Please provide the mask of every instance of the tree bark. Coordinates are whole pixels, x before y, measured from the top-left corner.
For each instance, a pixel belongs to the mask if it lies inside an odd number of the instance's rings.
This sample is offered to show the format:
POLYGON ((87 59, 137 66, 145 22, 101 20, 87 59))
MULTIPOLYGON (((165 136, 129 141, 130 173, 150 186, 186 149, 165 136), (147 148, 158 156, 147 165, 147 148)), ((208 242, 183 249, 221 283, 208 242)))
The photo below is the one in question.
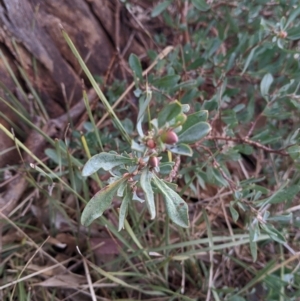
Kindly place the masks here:
MULTIPOLYGON (((63 114, 68 106, 72 106, 82 98, 82 82, 81 78, 85 79, 75 58, 68 47, 61 33, 60 24, 67 31, 93 75, 104 75, 117 52, 119 57, 125 48, 127 57, 131 52, 141 55, 146 49, 139 38, 140 33, 135 34, 135 30, 131 28, 128 13, 118 0, 1 0, 0 5, 0 48, 2 55, 0 66, 0 82, 16 95, 29 112, 32 105, 27 103, 24 99, 20 99, 16 83, 8 72, 5 60, 12 69, 17 79, 21 84, 26 93, 30 93, 30 88, 21 73, 19 67, 25 72, 28 79, 40 97, 50 118, 55 118, 63 114)), ((0 100, 0 112, 4 113, 12 122, 17 123, 20 119, 0 100)), ((13 145, 0 130, 0 152, 13 145)), ((9 163, 9 156, 0 156, 0 167, 9 163)), ((0 96, 9 101, 11 101, 4 89, 0 89, 0 96)), ((9 128, 9 123, 0 116, 0 122, 9 128)), ((147 41, 147 35, 142 42, 147 41)), ((89 85, 87 79, 84 84, 89 85)))

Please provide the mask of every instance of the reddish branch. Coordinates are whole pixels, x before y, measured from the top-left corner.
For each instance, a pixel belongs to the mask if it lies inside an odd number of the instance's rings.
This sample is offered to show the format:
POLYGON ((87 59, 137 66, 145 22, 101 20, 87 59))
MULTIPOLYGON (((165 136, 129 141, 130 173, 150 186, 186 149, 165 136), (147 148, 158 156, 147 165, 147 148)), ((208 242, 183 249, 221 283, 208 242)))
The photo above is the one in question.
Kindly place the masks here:
POLYGON ((209 136, 211 137, 206 137, 205 140, 218 140, 231 141, 239 143, 244 143, 252 146, 266 151, 266 152, 278 154, 284 156, 289 156, 289 154, 284 150, 286 149, 281 149, 277 150, 273 149, 261 144, 258 142, 251 140, 250 139, 246 137, 245 138, 239 137, 241 138, 235 137, 231 137, 213 136, 209 136))

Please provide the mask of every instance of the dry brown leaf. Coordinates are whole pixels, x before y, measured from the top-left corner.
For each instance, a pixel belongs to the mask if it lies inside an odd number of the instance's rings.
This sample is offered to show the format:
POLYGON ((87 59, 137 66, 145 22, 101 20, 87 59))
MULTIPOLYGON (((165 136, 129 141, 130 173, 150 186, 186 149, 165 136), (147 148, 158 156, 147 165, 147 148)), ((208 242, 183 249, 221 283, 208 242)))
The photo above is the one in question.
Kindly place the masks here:
POLYGON ((50 278, 42 282, 34 284, 34 286, 51 287, 59 287, 76 288, 83 284, 86 284, 86 278, 83 276, 78 275, 74 274, 66 274, 64 275, 57 275, 50 278))

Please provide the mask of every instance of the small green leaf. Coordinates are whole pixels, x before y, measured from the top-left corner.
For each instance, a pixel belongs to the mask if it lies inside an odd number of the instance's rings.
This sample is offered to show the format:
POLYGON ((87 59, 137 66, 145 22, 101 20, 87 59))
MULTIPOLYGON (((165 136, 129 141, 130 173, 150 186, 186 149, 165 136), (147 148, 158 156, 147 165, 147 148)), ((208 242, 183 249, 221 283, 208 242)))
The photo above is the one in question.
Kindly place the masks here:
POLYGON ((188 64, 187 70, 193 70, 198 68, 204 64, 206 60, 202 57, 195 59, 189 66, 188 64))
POLYGON ((127 186, 127 183, 125 182, 123 182, 119 187, 117 191, 117 195, 118 197, 122 197, 124 196, 124 192, 127 186))
POLYGON ((181 104, 182 113, 186 113, 189 112, 190 109, 190 105, 188 104, 181 104))
POLYGON ((285 26, 286 22, 286 19, 283 15, 280 20, 280 30, 283 30, 285 26))
POLYGON ((296 145, 289 147, 287 150, 291 158, 295 160, 298 159, 299 159, 300 155, 300 146, 296 145))
POLYGON ((132 199, 133 198, 131 188, 127 185, 126 184, 126 188, 124 192, 124 196, 122 200, 122 203, 120 207, 119 214, 119 224, 118 231, 122 230, 124 226, 125 219, 127 215, 127 211, 129 203, 132 199))
POLYGON ((219 105, 217 100, 214 96, 213 98, 209 100, 205 100, 203 104, 202 108, 208 111, 210 111, 217 110, 219 105))
POLYGON ((169 150, 173 153, 186 156, 190 156, 190 158, 193 154, 193 152, 190 146, 186 144, 181 143, 183 144, 178 144, 169 148, 169 150))
POLYGON ((237 145, 233 147, 233 149, 238 151, 243 154, 247 155, 251 155, 253 152, 253 147, 245 144, 241 144, 243 145, 237 145))
POLYGON ((236 61, 236 53, 234 52, 232 53, 231 54, 228 61, 226 65, 226 69, 225 69, 227 73, 231 68, 232 68, 236 61))
POLYGON ((163 175, 169 175, 174 165, 174 162, 161 162, 159 165, 159 173, 163 175))
POLYGON ((256 262, 257 258, 257 243, 253 241, 250 241, 250 250, 253 261, 254 262, 256 262))
POLYGON ((193 88, 198 87, 198 84, 196 80, 187 80, 189 81, 182 82, 176 85, 174 88, 176 91, 179 90, 189 90, 193 88))
POLYGON ((238 222, 237 221, 239 217, 239 214, 237 210, 233 207, 234 203, 235 202, 230 202, 230 206, 229 207, 231 213, 232 219, 233 217, 234 222, 238 222))
POLYGON ((82 175, 84 176, 88 176, 99 170, 101 168, 105 170, 110 170, 119 165, 127 164, 129 165, 133 165, 136 160, 134 159, 115 154, 103 152, 104 153, 97 154, 90 158, 84 166, 82 171, 82 175))
POLYGON ((267 218, 268 221, 273 221, 277 222, 288 223, 292 221, 293 219, 293 214, 291 212, 286 214, 274 216, 267 218))
POLYGON ((152 91, 149 89, 146 90, 146 95, 143 95, 139 100, 139 111, 138 116, 137 123, 136 127, 140 137, 144 137, 144 135, 142 127, 142 122, 144 118, 145 113, 150 102, 152 97, 152 91))
POLYGON ((175 117, 181 113, 181 104, 177 101, 167 104, 158 114, 158 124, 159 128, 165 125, 166 123, 166 122, 170 121, 175 118, 175 117))
POLYGON ((254 219, 251 224, 249 228, 250 240, 251 241, 256 242, 258 239, 260 235, 260 231, 259 226, 257 219, 254 219))
POLYGON ((131 149, 135 151, 143 153, 144 151, 145 153, 146 147, 144 144, 140 144, 134 140, 132 138, 131 145, 131 149))
MULTIPOLYGON (((183 124, 186 122, 187 118, 187 116, 185 114, 181 113, 178 115, 173 119, 169 122, 170 127, 176 128, 174 129, 178 131, 178 132, 181 131, 182 127, 182 123, 183 124), (179 129, 181 130, 178 130, 179 129)), ((182 108, 181 109, 182 111, 182 108)))
POLYGON ((241 75, 243 75, 247 69, 253 57, 255 52, 258 47, 259 46, 255 46, 251 51, 249 55, 246 60, 243 70, 241 75))
POLYGON ((163 196, 165 201, 166 210, 171 220, 176 224, 182 227, 187 228, 189 227, 188 208, 188 207, 184 200, 163 181, 160 179, 154 174, 153 175, 153 180, 157 188, 163 196))
POLYGON ((262 97, 265 98, 268 102, 268 96, 270 87, 273 81, 273 76, 269 73, 267 73, 263 78, 260 85, 260 89, 262 97))
POLYGON ((266 196, 269 192, 269 191, 266 187, 259 185, 255 184, 251 184, 250 186, 249 184, 249 188, 254 191, 258 191, 262 193, 262 194, 266 194, 266 196))
POLYGON ((300 186, 298 185, 293 185, 286 188, 284 188, 285 185, 282 186, 282 187, 277 190, 274 194, 267 198, 263 200, 260 200, 258 204, 259 207, 263 207, 267 205, 268 204, 274 204, 283 203, 294 198, 296 194, 298 194, 300 190, 300 186))
POLYGON ((260 231, 258 223, 256 219, 251 223, 251 224, 249 228, 250 242, 250 250, 254 263, 257 259, 257 244, 256 242, 258 238, 260 235, 260 231))
POLYGON ((165 180, 162 181, 166 184, 164 185, 166 185, 171 189, 174 191, 176 191, 176 190, 178 187, 178 185, 174 183, 169 182, 165 180))
POLYGON ((103 213, 111 204, 113 197, 123 182, 127 180, 126 178, 122 178, 118 180, 109 185, 102 189, 92 197, 92 198, 85 207, 81 216, 81 224, 87 227, 88 226, 96 219, 102 215, 103 213))
POLYGON ((194 7, 201 11, 206 11, 210 9, 210 7, 206 2, 205 0, 192 0, 192 5, 193 3, 194 7))
POLYGON ((156 17, 162 13, 170 4, 172 1, 173 0, 169 0, 158 4, 158 5, 155 6, 151 14, 151 17, 156 17))
POLYGON ((224 186, 224 187, 228 186, 228 182, 227 181, 223 176, 219 170, 219 169, 213 167, 211 171, 212 173, 212 175, 214 182, 215 183, 220 186, 224 186))
POLYGON ((204 122, 207 121, 208 115, 208 111, 206 110, 201 110, 199 111, 194 113, 187 116, 187 120, 185 122, 182 126, 182 131, 186 131, 187 129, 200 122, 204 122))
POLYGON ((238 124, 238 120, 236 114, 234 110, 229 109, 227 110, 223 110, 222 114, 221 112, 222 119, 228 126, 228 128, 232 129, 236 127, 238 124))
POLYGON ((286 242, 284 237, 273 225, 269 224, 261 224, 261 228, 275 241, 279 242, 280 243, 284 243, 286 242))
POLYGON ((300 39, 300 26, 296 26, 298 27, 293 27, 288 30, 287 33, 287 39, 292 40, 296 40, 300 39))
POLYGON ((132 69, 138 79, 139 78, 141 80, 143 76, 142 73, 142 67, 139 59, 135 54, 131 54, 129 58, 129 65, 131 69, 132 69))
POLYGON ((63 166, 67 166, 68 164, 67 160, 64 158, 59 157, 57 151, 53 149, 48 148, 45 150, 45 154, 53 161, 57 164, 61 164, 63 166))
POLYGON ((154 219, 156 215, 155 204, 154 199, 154 195, 151 184, 152 174, 147 167, 142 172, 140 180, 140 184, 145 194, 146 203, 149 211, 150 213, 151 219, 154 219))
POLYGON ((154 80, 152 83, 154 86, 160 89, 170 89, 174 87, 178 82, 180 80, 180 76, 178 75, 168 75, 161 78, 154 80))
POLYGON ((299 16, 300 12, 300 7, 299 5, 296 9, 292 9, 292 11, 287 20, 284 28, 285 29, 299 16))
POLYGON ((197 123, 192 126, 182 130, 180 133, 178 133, 179 142, 181 143, 185 143, 190 144, 198 141, 207 135, 211 130, 211 126, 206 122, 200 122, 198 123, 197 123))

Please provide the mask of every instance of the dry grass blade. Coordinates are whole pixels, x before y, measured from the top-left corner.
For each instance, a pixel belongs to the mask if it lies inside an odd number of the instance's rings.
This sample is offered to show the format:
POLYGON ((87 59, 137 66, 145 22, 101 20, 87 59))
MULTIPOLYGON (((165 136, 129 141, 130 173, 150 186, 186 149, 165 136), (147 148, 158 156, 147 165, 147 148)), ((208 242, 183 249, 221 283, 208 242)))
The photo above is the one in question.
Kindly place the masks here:
POLYGON ((91 294, 92 300, 92 301, 96 301, 97 299, 94 289, 93 282, 92 284, 91 276, 89 270, 88 265, 85 258, 83 256, 80 251, 78 246, 76 246, 76 248, 78 252, 82 258, 83 263, 86 277, 89 289, 91 294))
MULTIPOLYGON (((26 269, 29 265, 38 252, 39 252, 46 242, 48 241, 49 237, 48 237, 35 252, 29 260, 22 269, 22 270, 18 276, 18 279, 15 281, 18 281, 21 277, 21 276, 26 269)), ((11 300, 13 300, 13 296, 16 289, 16 286, 18 282, 16 282, 13 288, 11 295, 11 300)))

